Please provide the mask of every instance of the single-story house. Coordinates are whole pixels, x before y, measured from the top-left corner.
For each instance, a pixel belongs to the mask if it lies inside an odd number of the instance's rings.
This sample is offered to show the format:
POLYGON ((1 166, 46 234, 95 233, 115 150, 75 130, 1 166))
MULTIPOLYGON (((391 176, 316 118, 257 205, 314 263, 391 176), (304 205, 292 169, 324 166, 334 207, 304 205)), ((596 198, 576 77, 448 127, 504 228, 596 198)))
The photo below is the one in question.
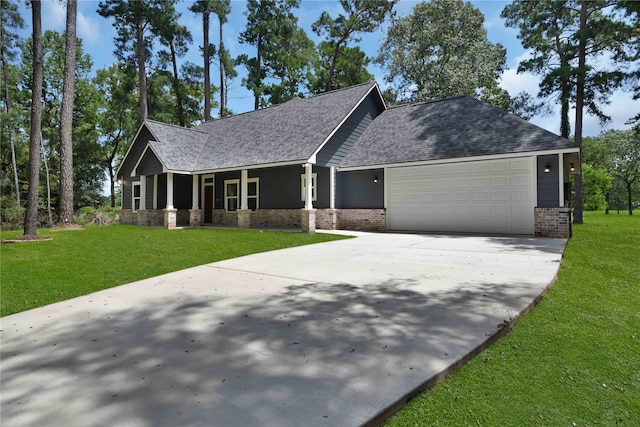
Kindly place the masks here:
POLYGON ((205 123, 190 129, 148 120, 143 123, 116 173, 122 189, 121 222, 143 225, 176 226, 220 225, 243 228, 299 228, 308 233, 320 229, 339 229, 516 234, 554 236, 570 235, 569 174, 580 173, 580 151, 572 142, 469 96, 387 108, 375 81, 303 99, 296 98, 282 104, 205 123))

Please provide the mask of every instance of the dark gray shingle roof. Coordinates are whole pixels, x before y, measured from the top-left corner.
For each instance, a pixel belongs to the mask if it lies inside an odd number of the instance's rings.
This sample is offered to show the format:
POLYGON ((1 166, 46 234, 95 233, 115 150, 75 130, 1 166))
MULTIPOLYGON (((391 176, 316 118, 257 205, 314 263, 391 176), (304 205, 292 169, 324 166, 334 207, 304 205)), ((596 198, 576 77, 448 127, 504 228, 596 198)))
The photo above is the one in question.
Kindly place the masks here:
POLYGON ((150 141, 149 144, 167 169, 178 171, 192 171, 200 152, 205 145, 208 139, 208 134, 192 129, 189 129, 150 120, 146 120, 145 123, 157 141, 150 141))
POLYGON ((377 117, 365 131, 341 163, 340 167, 352 167, 490 155, 570 148, 576 147, 573 143, 515 116, 468 96, 459 96, 438 101, 390 108, 377 117))
POLYGON ((211 170, 265 164, 308 160, 317 148, 322 144, 374 86, 376 82, 369 82, 364 84, 329 92, 306 99, 295 98, 285 103, 267 108, 201 124, 194 130, 207 133, 209 137, 207 144, 199 153, 195 170, 211 170))

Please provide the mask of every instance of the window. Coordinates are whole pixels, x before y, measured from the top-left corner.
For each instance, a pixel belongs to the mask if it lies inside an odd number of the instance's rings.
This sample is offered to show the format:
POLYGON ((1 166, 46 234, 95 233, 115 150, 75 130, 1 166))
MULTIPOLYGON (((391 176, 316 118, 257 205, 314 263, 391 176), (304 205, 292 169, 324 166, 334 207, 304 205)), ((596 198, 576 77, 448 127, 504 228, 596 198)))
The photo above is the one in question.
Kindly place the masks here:
POLYGON ((139 182, 134 182, 133 184, 132 199, 132 210, 135 211, 139 210, 141 202, 141 183, 139 182))
MULTIPOLYGON (((312 173, 312 201, 316 201, 317 199, 317 173, 312 173)), ((306 201, 306 174, 302 174, 301 177, 301 199, 302 201, 306 201)))
POLYGON ((248 187, 247 188, 247 195, 248 209, 252 210, 254 211, 258 209, 259 205, 259 178, 250 178, 247 182, 248 187))
POLYGON ((235 179, 235 180, 224 180, 225 194, 225 211, 236 211, 239 206, 239 180, 235 179))

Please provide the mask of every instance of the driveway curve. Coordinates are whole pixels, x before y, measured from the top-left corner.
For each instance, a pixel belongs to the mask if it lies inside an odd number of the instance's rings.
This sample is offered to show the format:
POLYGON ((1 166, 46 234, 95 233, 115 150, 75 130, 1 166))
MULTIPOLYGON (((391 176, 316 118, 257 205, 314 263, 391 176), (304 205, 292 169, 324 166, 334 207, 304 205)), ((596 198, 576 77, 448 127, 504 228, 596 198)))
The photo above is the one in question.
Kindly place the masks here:
POLYGON ((356 238, 257 254, 179 271, 1 318, 1 424, 9 426, 55 425, 76 426, 354 426, 377 423, 415 391, 425 387, 490 342, 542 295, 557 273, 566 240, 545 238, 458 236, 356 233, 356 238))

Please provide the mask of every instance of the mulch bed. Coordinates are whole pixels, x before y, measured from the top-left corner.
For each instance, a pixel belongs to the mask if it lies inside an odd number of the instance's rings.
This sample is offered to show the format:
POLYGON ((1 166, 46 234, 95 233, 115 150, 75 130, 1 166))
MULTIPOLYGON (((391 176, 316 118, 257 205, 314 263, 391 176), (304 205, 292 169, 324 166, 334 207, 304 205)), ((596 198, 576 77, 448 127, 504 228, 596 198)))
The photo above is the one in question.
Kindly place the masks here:
POLYGON ((31 236, 24 235, 13 238, 2 240, 2 243, 19 243, 36 242, 47 241, 52 240, 52 237, 48 236, 31 236))

